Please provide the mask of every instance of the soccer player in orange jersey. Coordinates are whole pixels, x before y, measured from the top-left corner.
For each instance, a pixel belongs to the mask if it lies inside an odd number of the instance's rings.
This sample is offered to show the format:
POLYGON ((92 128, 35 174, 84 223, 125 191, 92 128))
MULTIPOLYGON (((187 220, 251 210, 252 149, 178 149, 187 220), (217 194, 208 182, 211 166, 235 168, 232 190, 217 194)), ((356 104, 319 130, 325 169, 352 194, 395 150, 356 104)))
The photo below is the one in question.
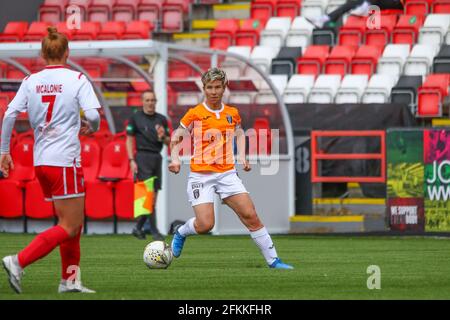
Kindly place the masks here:
POLYGON ((203 88, 205 96, 205 101, 188 111, 181 120, 179 128, 173 133, 171 145, 172 159, 168 169, 176 175, 180 170, 179 151, 183 137, 192 137, 194 148, 190 166, 191 170, 188 181, 187 191, 190 202, 194 210, 195 217, 190 219, 183 225, 176 230, 171 246, 175 257, 179 257, 187 236, 191 235, 208 233, 214 226, 214 194, 218 193, 224 203, 234 211, 249 231, 252 238, 261 251, 269 267, 280 269, 294 269, 290 265, 283 263, 276 253, 276 249, 268 232, 260 220, 250 197, 235 169, 235 161, 233 153, 233 137, 237 137, 238 157, 237 161, 244 166, 244 171, 250 171, 250 165, 245 157, 245 135, 241 129, 241 119, 237 109, 223 104, 222 99, 227 83, 226 73, 218 68, 212 68, 202 75, 203 88))
POLYGON ((24 268, 47 255, 59 245, 62 268, 62 278, 58 289, 58 293, 73 292, 91 293, 95 292, 81 285, 79 266, 80 256, 80 238, 84 216, 84 191, 83 172, 81 166, 79 133, 87 135, 99 129, 100 117, 97 110, 101 107, 90 82, 82 73, 71 70, 65 67, 69 52, 67 38, 53 27, 49 27, 47 36, 42 40, 41 54, 48 65, 41 71, 25 77, 15 97, 9 105, 4 117, 0 151, 0 169, 6 178, 14 167, 13 160, 10 154, 10 140, 16 117, 21 112, 28 112, 30 123, 34 131, 34 163, 36 174, 47 201, 53 201, 58 220, 58 224, 36 236, 31 243, 17 254, 4 257, 2 263, 13 291, 21 293, 21 281, 24 268), (86 120, 80 120, 80 110, 84 112, 86 120))

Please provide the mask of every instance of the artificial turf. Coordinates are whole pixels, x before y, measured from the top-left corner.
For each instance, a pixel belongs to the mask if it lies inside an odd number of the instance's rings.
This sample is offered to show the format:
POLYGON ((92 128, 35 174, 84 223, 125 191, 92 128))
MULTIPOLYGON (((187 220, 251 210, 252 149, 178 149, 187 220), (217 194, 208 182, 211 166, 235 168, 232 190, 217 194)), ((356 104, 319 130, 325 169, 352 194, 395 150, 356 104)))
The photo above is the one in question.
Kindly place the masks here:
MULTIPOLYGON (((23 295, 14 294, 8 285, 5 272, 0 269, 0 299, 162 299, 166 300, 191 299, 196 300, 225 299, 229 300, 244 299, 403 299, 450 299, 450 238, 426 237, 367 237, 275 235, 273 239, 279 255, 285 262, 293 265, 296 270, 276 270, 268 268, 259 251, 249 236, 195 236, 188 238, 180 258, 174 260, 169 268, 164 270, 149 270, 142 261, 143 248, 152 239, 138 240, 128 235, 90 235, 82 237, 81 247, 82 251, 81 270, 83 284, 97 291, 97 294, 58 294, 57 289, 60 277, 60 263, 59 250, 54 250, 51 254, 27 268, 22 283, 23 295), (367 283, 369 276, 366 269, 372 265, 379 266, 381 273, 381 289, 368 290, 367 283)), ((34 235, 0 233, 0 257, 16 252, 30 242, 34 235)))

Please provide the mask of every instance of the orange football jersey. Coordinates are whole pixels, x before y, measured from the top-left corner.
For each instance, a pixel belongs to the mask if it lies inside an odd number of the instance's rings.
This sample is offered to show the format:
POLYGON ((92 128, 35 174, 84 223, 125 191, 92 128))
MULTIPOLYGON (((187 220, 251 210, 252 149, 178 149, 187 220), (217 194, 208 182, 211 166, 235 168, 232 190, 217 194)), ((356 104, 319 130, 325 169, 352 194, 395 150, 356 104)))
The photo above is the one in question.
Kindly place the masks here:
POLYGON ((180 125, 189 130, 193 143, 194 148, 190 166, 192 172, 224 172, 235 168, 235 161, 233 151, 233 145, 235 130, 241 126, 241 120, 237 108, 222 104, 221 110, 214 110, 209 108, 205 103, 201 103, 187 112, 180 121, 180 125))

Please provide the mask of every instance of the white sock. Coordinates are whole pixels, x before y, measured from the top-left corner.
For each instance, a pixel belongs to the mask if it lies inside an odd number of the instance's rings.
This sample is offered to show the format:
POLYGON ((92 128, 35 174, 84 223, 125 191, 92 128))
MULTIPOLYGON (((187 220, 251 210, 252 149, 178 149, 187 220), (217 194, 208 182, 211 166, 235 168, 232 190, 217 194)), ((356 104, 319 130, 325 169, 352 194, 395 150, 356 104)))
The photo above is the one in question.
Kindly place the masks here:
POLYGON ((181 236, 185 237, 190 235, 197 234, 196 229, 195 231, 194 224, 195 218, 190 218, 185 224, 179 228, 178 229, 178 234, 179 232, 181 236))
POLYGON ((16 267, 19 273, 23 272, 23 269, 20 265, 18 258, 18 254, 12 256, 12 260, 16 267))
POLYGON ((268 230, 264 227, 256 231, 250 232, 250 234, 253 240, 257 246, 258 246, 262 253, 268 265, 271 265, 275 260, 278 257, 276 251, 275 247, 270 236, 267 231, 268 230))

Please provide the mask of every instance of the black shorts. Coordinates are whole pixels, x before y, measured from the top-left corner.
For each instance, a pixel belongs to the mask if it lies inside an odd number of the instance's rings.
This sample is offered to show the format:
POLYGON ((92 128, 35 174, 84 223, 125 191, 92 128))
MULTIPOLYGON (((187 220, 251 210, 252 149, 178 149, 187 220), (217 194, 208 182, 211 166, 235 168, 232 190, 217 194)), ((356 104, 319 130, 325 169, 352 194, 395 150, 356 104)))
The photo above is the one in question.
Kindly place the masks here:
POLYGON ((138 167, 137 180, 141 181, 146 180, 154 176, 158 177, 155 181, 155 190, 160 190, 162 186, 162 157, 159 153, 147 152, 143 152, 141 151, 136 153, 136 163, 138 167))

